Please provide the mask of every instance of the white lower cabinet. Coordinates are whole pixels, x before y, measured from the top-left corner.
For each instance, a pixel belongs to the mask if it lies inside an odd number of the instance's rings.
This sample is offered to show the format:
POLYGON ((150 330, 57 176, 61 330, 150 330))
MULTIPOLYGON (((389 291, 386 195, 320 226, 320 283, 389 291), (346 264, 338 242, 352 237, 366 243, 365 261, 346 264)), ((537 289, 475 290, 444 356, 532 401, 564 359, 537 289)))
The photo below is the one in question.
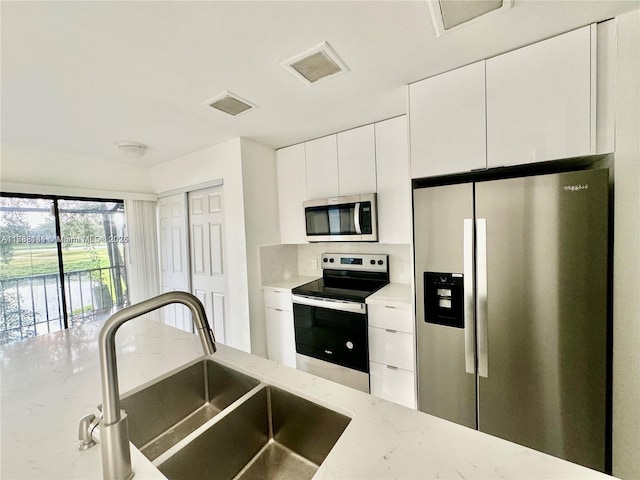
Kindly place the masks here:
POLYGON ((410 305, 403 307, 376 304, 368 306, 368 317, 369 325, 368 330, 369 350, 370 384, 371 394, 414 409, 416 408, 415 369, 415 346, 412 316, 410 305))
POLYGON ((281 364, 294 368, 296 367, 295 350, 295 337, 292 302, 290 290, 264 287, 264 299, 267 352, 268 358, 281 364))
POLYGON ((415 395, 415 376, 414 372, 375 362, 370 362, 370 386, 371 394, 408 407, 414 409, 416 408, 415 395))

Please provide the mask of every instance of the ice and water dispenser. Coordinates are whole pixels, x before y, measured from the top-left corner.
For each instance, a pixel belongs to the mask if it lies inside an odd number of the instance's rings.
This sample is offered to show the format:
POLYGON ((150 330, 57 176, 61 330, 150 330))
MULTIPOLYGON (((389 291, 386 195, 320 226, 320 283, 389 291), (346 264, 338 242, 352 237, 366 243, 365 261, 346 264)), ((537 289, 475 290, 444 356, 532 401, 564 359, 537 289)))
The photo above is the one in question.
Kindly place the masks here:
POLYGON ((424 272, 424 292, 425 322, 446 326, 460 328, 464 328, 464 302, 463 275, 454 273, 424 272))

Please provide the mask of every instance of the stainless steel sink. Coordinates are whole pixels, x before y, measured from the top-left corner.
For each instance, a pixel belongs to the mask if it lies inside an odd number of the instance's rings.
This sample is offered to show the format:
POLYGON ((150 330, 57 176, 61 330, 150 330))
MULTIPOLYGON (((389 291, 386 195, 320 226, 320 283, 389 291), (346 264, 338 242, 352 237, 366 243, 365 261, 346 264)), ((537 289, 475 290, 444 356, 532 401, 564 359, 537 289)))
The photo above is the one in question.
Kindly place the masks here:
POLYGON ((135 393, 121 397, 121 408, 127 412, 128 418, 130 440, 150 461, 155 459, 219 413, 259 384, 259 381, 211 360, 203 360, 186 368, 135 393))
POLYGON ((327 408, 243 374, 209 359, 204 359, 133 393, 121 396, 121 408, 127 412, 130 441, 171 480, 291 479, 304 480, 313 476, 349 423, 350 418, 327 408))
POLYGON ((162 458, 157 466, 170 480, 189 479, 210 480, 243 479, 292 479, 301 480, 311 478, 345 429, 350 421, 348 417, 275 387, 263 384, 251 395, 222 412, 206 430, 183 446, 168 458, 162 458))

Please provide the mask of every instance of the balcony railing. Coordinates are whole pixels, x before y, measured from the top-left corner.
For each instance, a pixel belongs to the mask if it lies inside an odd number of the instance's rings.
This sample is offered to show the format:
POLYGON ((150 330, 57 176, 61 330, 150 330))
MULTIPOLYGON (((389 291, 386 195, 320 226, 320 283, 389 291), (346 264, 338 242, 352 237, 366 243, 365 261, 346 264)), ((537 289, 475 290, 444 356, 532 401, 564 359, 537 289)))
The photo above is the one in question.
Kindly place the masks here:
MULTIPOLYGON (((6 343, 60 330, 64 328, 60 277, 57 273, 24 277, 0 279, 0 344, 6 343)), ((69 327, 107 317, 114 311, 127 305, 128 301, 126 289, 126 273, 125 266, 115 266, 64 273, 64 279, 69 327)))

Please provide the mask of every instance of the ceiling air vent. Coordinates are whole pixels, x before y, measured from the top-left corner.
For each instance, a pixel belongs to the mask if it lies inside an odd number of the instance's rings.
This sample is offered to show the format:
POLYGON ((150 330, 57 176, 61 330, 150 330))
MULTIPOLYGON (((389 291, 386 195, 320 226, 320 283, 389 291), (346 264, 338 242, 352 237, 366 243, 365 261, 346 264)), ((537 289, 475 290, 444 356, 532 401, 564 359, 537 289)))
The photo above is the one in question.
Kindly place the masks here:
POLYGON ((487 14, 505 9, 513 6, 513 0, 430 0, 428 3, 431 14, 437 35, 440 36, 445 32, 477 19, 487 14))
POLYGON ((283 62, 282 65, 293 74, 307 85, 314 85, 322 81, 336 76, 350 70, 326 41, 316 46, 283 62))
POLYGON ((256 105, 228 91, 226 91, 202 103, 234 117, 240 115, 256 108, 256 105))

